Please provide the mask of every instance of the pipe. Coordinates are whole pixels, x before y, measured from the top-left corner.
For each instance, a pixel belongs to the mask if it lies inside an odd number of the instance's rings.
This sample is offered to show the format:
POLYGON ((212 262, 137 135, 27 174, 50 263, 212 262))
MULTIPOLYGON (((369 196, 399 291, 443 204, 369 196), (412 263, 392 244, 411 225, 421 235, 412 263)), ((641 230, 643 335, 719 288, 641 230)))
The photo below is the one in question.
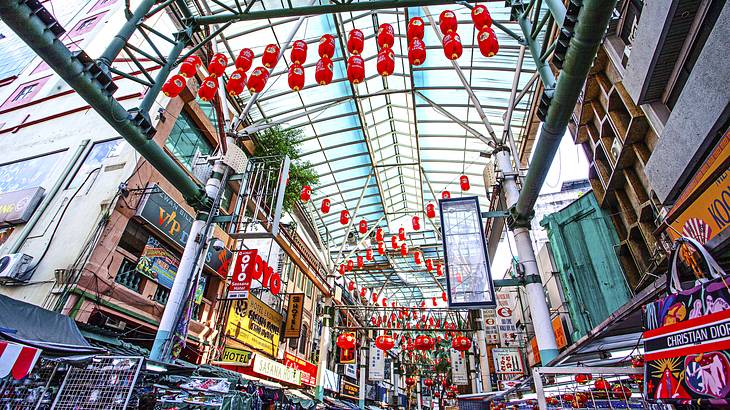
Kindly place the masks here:
POLYGON ((103 118, 155 168, 182 193, 187 203, 197 208, 205 202, 205 195, 200 186, 154 141, 147 138, 137 125, 130 120, 130 115, 124 107, 103 89, 91 74, 84 70, 83 64, 49 31, 44 23, 33 13, 28 5, 14 1, 9 2, 0 2, 0 18, 37 54, 56 72, 103 118))
POLYGON ((122 27, 116 36, 111 41, 98 60, 104 68, 108 68, 119 54, 136 30, 137 26, 157 2, 159 0, 143 0, 135 10, 132 15, 122 27))
POLYGON ((175 64, 176 60, 184 48, 185 42, 179 38, 169 54, 166 61, 159 70, 151 87, 147 91, 139 107, 139 111, 144 114, 148 114, 153 104, 159 95, 161 89, 168 77, 175 64))
POLYGON ((62 171, 60 176, 56 180, 52 187, 45 194, 43 199, 28 221, 7 253, 12 254, 18 252, 50 204, 55 198, 58 192, 68 177, 68 176, 77 172, 81 165, 78 161, 84 152, 90 141, 91 140, 87 139, 82 141, 75 151, 73 156, 62 171))
POLYGON ((606 1, 598 0, 585 0, 579 14, 574 33, 567 50, 564 66, 559 76, 553 98, 542 126, 539 139, 515 209, 516 214, 522 219, 529 217, 549 170, 562 138, 566 131, 568 122, 575 106, 601 42, 617 0, 606 1))

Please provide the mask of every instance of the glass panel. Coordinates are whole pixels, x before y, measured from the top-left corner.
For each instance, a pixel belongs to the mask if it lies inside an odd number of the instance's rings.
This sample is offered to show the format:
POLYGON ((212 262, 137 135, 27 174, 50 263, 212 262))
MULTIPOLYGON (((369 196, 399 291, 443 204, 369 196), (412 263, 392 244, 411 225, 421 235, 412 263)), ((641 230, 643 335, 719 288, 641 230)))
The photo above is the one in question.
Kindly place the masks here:
POLYGON ((91 171, 100 167, 107 158, 118 156, 122 146, 122 138, 94 144, 91 150, 74 177, 67 187, 67 189, 71 189, 79 187, 83 182, 91 171))
POLYGON ((53 177, 52 172, 65 152, 58 152, 37 157, 19 161, 0 166, 0 193, 12 192, 34 187, 45 186, 53 177))
POLYGON ((165 146, 188 170, 192 170, 193 161, 197 156, 204 155, 208 155, 214 150, 210 143, 203 135, 186 113, 183 112, 178 118, 172 131, 166 141, 165 146))

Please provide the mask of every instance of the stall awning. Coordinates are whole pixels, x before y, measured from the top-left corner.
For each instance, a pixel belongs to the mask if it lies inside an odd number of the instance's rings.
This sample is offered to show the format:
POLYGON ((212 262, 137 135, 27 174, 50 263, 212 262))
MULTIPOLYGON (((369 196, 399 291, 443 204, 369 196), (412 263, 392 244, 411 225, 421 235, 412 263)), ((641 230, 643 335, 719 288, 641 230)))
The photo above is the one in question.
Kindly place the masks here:
POLYGON ((0 379, 1 379, 11 374, 14 379, 19 380, 28 375, 35 365, 41 353, 41 349, 10 342, 0 341, 0 379))

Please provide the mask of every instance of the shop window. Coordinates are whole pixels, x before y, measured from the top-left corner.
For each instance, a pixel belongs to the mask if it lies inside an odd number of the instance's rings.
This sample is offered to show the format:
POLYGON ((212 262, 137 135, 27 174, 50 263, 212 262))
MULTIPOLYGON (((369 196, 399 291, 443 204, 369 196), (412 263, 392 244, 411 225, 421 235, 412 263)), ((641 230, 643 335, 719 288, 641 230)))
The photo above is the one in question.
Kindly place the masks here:
POLYGON ((2 165, 0 165, 0 194, 8 192, 12 192, 47 185, 45 184, 55 177, 52 172, 63 156, 65 152, 61 151, 47 154, 2 165))
POLYGON ((305 356, 306 358, 307 350, 308 335, 309 331, 307 324, 303 324, 301 330, 301 335, 299 339, 299 352, 300 354, 305 356))
POLYGON ((47 77, 40 79, 20 85, 3 104, 0 108, 0 110, 8 109, 31 101, 39 92, 50 77, 47 77))
POLYGON ((136 262, 130 260, 125 258, 120 266, 115 278, 115 282, 137 293, 141 293, 143 277, 136 269, 136 262))
POLYGON ((74 177, 69 184, 66 189, 74 189, 80 187, 91 171, 100 167, 106 159, 113 157, 118 156, 122 145, 123 140, 120 138, 113 140, 95 143, 74 177))
POLYGON ((213 146, 205 137, 186 113, 182 112, 176 121, 174 127, 166 141, 165 146, 179 162, 181 162, 188 170, 192 170, 194 160, 198 156, 211 154, 213 150, 213 146))

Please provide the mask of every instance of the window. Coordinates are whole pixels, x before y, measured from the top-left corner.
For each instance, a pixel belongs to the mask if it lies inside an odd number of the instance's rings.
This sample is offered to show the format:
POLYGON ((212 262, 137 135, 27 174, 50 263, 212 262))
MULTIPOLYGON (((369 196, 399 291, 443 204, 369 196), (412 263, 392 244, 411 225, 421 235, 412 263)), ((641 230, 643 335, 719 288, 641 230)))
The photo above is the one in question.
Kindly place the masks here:
POLYGON ((0 193, 12 192, 45 185, 48 179, 54 178, 53 171, 61 158, 63 157, 65 151, 61 151, 32 158, 18 161, 0 166, 0 193))
POLYGON ((297 269, 297 285, 298 289, 302 290, 304 289, 304 285, 305 277, 304 272, 302 272, 298 267, 297 269))
POLYGON ((106 159, 119 155, 119 151, 123 145, 121 144, 123 140, 121 138, 113 140, 95 143, 76 174, 69 184, 66 189, 74 189, 79 187, 84 181, 91 171, 101 166, 106 159))
POLYGON ((177 160, 181 162, 188 170, 192 170, 193 160, 200 155, 209 155, 213 150, 212 144, 208 141, 186 113, 182 112, 178 118, 173 129, 166 141, 165 146, 177 160))
POLYGON ((100 9, 105 8, 116 3, 117 0, 98 0, 95 4, 90 11, 94 11, 100 9))
POLYGON ((51 76, 23 84, 18 87, 3 104, 0 108, 0 110, 8 109, 31 101, 34 96, 39 92, 51 76))
POLYGON ((308 329, 307 325, 303 323, 301 330, 301 335, 299 339, 299 353, 303 355, 307 354, 308 329))
POLYGON ((306 283, 306 296, 310 298, 312 297, 312 294, 313 282, 307 278, 306 283))
POLYGON ((15 95, 11 101, 16 102, 24 99, 31 94, 38 84, 29 84, 31 85, 24 86, 20 91, 20 92, 15 95))
POLYGON ((73 38, 89 32, 94 29, 94 28, 101 19, 106 12, 90 17, 86 18, 78 22, 74 28, 69 32, 68 36, 73 38))

